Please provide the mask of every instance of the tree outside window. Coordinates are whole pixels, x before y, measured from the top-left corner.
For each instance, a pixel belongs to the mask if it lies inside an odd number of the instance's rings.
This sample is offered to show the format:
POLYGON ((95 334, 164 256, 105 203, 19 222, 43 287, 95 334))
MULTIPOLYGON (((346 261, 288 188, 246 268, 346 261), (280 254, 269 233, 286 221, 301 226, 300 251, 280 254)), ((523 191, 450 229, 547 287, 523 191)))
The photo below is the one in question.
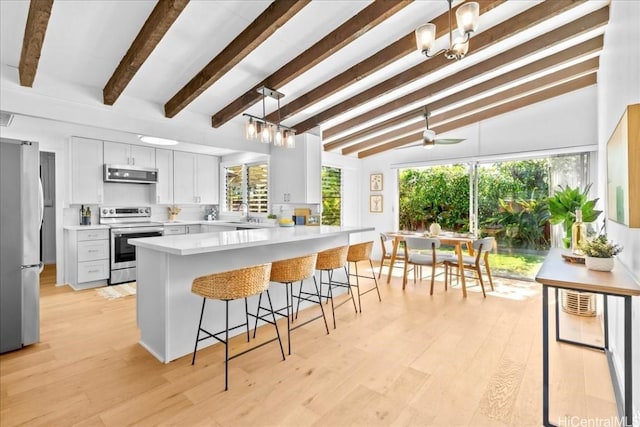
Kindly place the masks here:
POLYGON ((322 171, 322 225, 341 225, 342 209, 342 170, 339 168, 323 166, 322 171))

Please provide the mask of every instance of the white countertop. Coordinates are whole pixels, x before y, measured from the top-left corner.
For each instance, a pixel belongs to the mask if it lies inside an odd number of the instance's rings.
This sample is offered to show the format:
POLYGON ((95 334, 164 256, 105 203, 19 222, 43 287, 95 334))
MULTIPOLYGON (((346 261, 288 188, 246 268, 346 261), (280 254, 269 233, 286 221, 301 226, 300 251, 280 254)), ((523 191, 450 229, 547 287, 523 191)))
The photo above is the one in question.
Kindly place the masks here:
POLYGON ((326 226, 297 226, 293 227, 281 227, 261 228, 254 230, 245 230, 179 235, 173 235, 157 237, 134 239, 128 240, 132 245, 157 251, 178 255, 188 255, 267 245, 272 244, 314 239, 320 237, 324 237, 334 235, 373 231, 375 227, 348 227, 326 226))
POLYGON ((107 229, 110 227, 107 225, 95 224, 97 225, 78 225, 64 226, 63 229, 68 230, 90 230, 103 229, 107 229))
POLYGON ((279 225, 264 222, 260 223, 252 222, 247 222, 228 220, 214 220, 210 221, 206 220, 176 220, 174 221, 164 220, 159 222, 166 226, 177 225, 215 225, 231 227, 259 228, 269 228, 276 227, 279 225))

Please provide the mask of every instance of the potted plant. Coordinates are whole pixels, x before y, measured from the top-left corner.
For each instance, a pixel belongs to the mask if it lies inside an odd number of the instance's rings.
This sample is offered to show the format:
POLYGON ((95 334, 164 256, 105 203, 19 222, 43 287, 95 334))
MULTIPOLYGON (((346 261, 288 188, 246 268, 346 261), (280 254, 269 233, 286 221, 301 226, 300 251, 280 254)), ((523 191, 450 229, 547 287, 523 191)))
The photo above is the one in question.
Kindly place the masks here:
POLYGON ((622 247, 610 241, 608 241, 606 235, 600 235, 595 238, 583 244, 580 248, 584 251, 585 257, 585 264, 588 269, 599 271, 612 271, 614 264, 613 257, 622 251, 622 247))
POLYGON ((267 222, 272 224, 276 224, 277 222, 277 215, 271 213, 267 215, 267 222))
POLYGON ((551 224, 562 224, 565 234, 563 241, 565 248, 569 248, 571 244, 571 230, 576 218, 575 214, 576 210, 581 209, 582 211, 583 222, 587 223, 595 221, 602 212, 594 209, 598 199, 587 200, 588 194, 591 184, 590 184, 581 192, 578 187, 574 188, 567 186, 559 186, 559 190, 552 196, 547 199, 549 208, 550 220, 551 224))

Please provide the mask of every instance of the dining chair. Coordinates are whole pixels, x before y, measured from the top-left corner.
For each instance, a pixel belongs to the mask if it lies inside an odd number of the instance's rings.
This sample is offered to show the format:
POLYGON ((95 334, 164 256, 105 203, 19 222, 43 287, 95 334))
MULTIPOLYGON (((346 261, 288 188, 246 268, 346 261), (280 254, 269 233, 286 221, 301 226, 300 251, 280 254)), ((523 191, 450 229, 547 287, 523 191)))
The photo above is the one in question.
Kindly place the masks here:
POLYGON ((472 246, 474 251, 474 255, 462 255, 462 265, 459 265, 459 261, 457 257, 452 257, 446 261, 448 267, 456 267, 450 269, 448 273, 452 274, 454 269, 457 271, 462 270, 462 274, 464 274, 464 270, 470 270, 474 271, 482 289, 483 296, 486 297, 486 294, 484 284, 482 277, 482 268, 484 266, 490 285, 492 292, 494 289, 489 263, 489 253, 493 248, 495 241, 494 237, 487 237, 480 239, 473 240, 472 246))
POLYGON ((439 239, 433 238, 411 237, 405 237, 405 248, 403 284, 403 289, 405 289, 407 280, 408 266, 413 264, 414 274, 414 283, 415 281, 415 274, 416 268, 420 268, 423 266, 427 266, 431 267, 431 274, 430 295, 433 295, 434 283, 436 275, 436 268, 441 267, 445 269, 444 273, 445 277, 445 290, 448 288, 447 275, 448 262, 454 258, 450 255, 437 254, 437 251, 441 244, 439 239))
MULTIPOLYGON (((386 234, 381 232, 380 237, 382 254, 380 262, 380 266, 379 270, 378 279, 380 279, 383 267, 388 266, 390 263, 393 251, 394 238, 386 234)), ((394 268, 403 268, 404 258, 405 260, 404 247, 404 243, 405 242, 401 241, 398 247, 396 257, 394 264, 394 268)))

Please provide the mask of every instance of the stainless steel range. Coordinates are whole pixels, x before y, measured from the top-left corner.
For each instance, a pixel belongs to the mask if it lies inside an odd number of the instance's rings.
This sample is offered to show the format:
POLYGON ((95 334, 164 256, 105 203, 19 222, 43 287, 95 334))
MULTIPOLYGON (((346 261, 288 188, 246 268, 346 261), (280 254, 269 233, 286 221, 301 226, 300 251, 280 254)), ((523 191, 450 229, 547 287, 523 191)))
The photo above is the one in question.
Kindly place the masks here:
POLYGON ((109 284, 112 285, 136 280, 136 259, 135 246, 128 243, 128 239, 147 237, 162 236, 164 228, 163 223, 151 222, 151 207, 110 207, 102 206, 100 210, 100 224, 110 225, 110 277, 109 284))

